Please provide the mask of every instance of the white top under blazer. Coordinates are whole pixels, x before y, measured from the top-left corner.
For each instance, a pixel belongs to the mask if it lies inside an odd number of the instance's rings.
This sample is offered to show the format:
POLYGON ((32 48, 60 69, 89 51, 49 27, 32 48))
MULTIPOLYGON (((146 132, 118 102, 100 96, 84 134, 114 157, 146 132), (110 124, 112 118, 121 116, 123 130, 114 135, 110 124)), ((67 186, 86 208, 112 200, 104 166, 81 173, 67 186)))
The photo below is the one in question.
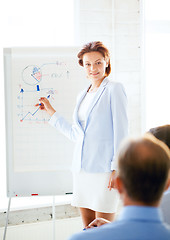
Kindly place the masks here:
POLYGON ((73 115, 73 124, 68 123, 65 119, 56 112, 54 113, 49 121, 50 124, 62 133, 71 140, 75 142, 75 147, 72 165, 72 172, 78 172, 82 169, 87 172, 110 172, 117 169, 115 161, 115 155, 117 151, 121 141, 127 136, 128 132, 127 103, 127 99, 125 91, 121 83, 109 81, 107 76, 102 82, 95 95, 88 109, 84 128, 82 127, 78 118, 78 113, 80 105, 87 93, 89 86, 79 94, 77 98, 77 103, 73 115))
POLYGON ((84 130, 85 128, 87 117, 88 110, 92 102, 94 97, 95 97, 96 91, 94 92, 87 92, 87 93, 81 103, 79 109, 78 114, 78 118, 81 125, 84 130))

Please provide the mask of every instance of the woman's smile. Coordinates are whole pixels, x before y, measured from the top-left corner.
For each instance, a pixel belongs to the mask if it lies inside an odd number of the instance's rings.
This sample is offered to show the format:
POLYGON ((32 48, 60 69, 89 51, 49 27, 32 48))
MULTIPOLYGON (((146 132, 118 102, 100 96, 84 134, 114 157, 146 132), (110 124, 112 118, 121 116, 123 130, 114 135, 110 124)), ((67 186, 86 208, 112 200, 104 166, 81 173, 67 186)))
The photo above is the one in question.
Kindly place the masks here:
POLYGON ((99 74, 99 72, 95 73, 91 73, 91 75, 95 76, 99 74))
POLYGON ((101 83, 103 79, 104 79, 106 70, 107 63, 105 59, 101 53, 96 51, 92 52, 88 52, 83 55, 83 62, 87 76, 93 81, 99 80, 101 83))

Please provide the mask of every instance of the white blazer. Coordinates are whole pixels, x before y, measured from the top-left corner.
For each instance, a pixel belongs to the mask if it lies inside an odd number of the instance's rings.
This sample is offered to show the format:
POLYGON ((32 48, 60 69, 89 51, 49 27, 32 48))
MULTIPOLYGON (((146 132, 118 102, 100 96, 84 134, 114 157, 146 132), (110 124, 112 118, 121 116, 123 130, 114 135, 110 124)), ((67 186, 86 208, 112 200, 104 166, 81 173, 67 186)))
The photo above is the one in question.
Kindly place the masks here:
POLYGON ((123 87, 121 83, 113 82, 109 81, 107 77, 106 77, 101 84, 96 94, 88 111, 87 115, 86 124, 84 129, 82 128, 78 118, 78 113, 79 107, 82 101, 86 94, 89 87, 80 93, 77 99, 77 103, 73 115, 73 124, 68 123, 64 118, 57 113, 53 114, 49 122, 54 127, 61 132, 71 140, 75 141, 75 148, 72 165, 72 171, 79 171, 82 169, 88 172, 109 172, 112 170, 116 169, 115 159, 115 155, 122 139, 126 137, 128 133, 127 103, 127 98, 123 87))

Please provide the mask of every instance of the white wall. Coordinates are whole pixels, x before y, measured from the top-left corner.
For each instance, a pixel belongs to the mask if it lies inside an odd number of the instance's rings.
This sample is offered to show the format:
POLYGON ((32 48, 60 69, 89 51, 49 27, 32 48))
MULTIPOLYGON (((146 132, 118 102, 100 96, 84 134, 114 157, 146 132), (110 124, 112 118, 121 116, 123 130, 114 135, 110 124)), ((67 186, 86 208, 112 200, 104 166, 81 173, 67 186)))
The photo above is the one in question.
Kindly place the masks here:
MULTIPOLYGON (((81 45, 90 41, 99 40, 103 42, 110 50, 112 55, 112 67, 113 71, 112 76, 113 80, 122 82, 126 90, 129 102, 128 113, 129 111, 129 117, 130 135, 137 135, 141 134, 141 108, 142 104, 141 99, 141 84, 142 86, 140 63, 141 56, 140 43, 140 2, 137 0, 74 0, 77 4, 76 23, 77 37, 77 44, 81 45)), ((42 222, 40 223, 21 225, 17 227, 13 226, 8 229, 8 235, 7 240, 16 240, 39 239, 43 240, 48 239, 52 239, 52 222, 42 222), (29 238, 29 234, 34 234, 29 238), (16 237, 14 239, 14 233, 16 237)), ((80 231, 82 227, 81 218, 72 218, 70 219, 56 220, 57 235, 56 239, 64 240, 69 235, 73 232, 80 231)), ((3 228, 0 228, 0 237, 2 236, 3 228)))
POLYGON ((129 134, 135 136, 141 134, 141 71, 141 54, 140 41, 141 37, 140 24, 140 4, 139 0, 104 0, 100 1, 96 0, 78 0, 79 6, 79 25, 77 28, 77 32, 79 35, 79 41, 81 45, 90 41, 101 40, 109 49, 112 56, 112 78, 117 81, 122 82, 126 90, 129 104, 128 110, 129 116, 129 134))
POLYGON ((78 7, 77 9, 79 12, 79 18, 78 23, 79 23, 77 35, 79 35, 79 41, 81 45, 90 41, 93 41, 98 40, 102 41, 110 48, 112 48, 113 35, 112 28, 112 22, 114 14, 112 10, 112 0, 85 0, 87 1, 81 0, 77 0, 78 7))
POLYGON ((138 0, 115 0, 115 57, 116 81, 122 82, 127 92, 129 103, 129 126, 130 134, 136 135, 141 133, 141 82, 140 73, 141 75, 140 68, 140 60, 141 56, 140 49, 140 5, 138 0))

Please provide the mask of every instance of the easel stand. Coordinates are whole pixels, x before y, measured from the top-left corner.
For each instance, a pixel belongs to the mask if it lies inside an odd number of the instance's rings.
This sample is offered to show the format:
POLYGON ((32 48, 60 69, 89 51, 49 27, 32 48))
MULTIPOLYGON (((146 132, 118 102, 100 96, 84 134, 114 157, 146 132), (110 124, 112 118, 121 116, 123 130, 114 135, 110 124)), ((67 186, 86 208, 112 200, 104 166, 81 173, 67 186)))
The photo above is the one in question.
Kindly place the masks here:
MULTIPOLYGON (((6 221, 4 232, 3 240, 6 240, 7 227, 8 225, 9 215, 11 202, 11 198, 10 196, 8 203, 8 208, 7 212, 6 221)), ((53 240, 55 240, 55 196, 53 196, 53 200, 52 211, 52 215, 53 217, 52 216, 53 222, 53 240)))
POLYGON ((55 240, 55 196, 53 196, 53 203, 52 212, 53 214, 52 213, 53 219, 53 240, 55 240))
POLYGON ((5 227, 4 232, 3 240, 7 239, 6 238, 6 235, 8 223, 9 214, 11 202, 11 197, 9 198, 8 207, 7 214, 5 227))

